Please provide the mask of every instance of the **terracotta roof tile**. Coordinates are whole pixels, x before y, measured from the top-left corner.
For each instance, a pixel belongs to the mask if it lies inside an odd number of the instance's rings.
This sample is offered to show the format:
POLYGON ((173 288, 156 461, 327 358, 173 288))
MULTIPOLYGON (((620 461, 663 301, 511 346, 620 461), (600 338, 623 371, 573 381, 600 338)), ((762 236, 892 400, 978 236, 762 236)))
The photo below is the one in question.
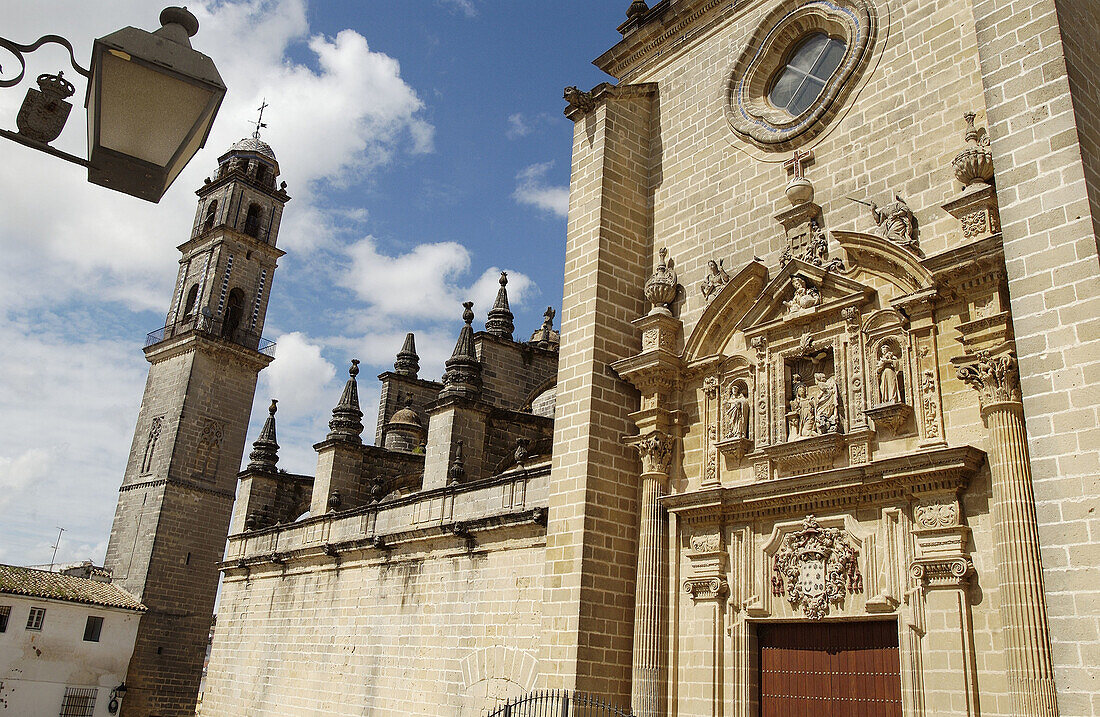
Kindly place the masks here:
POLYGON ((0 594, 8 594, 44 598, 141 611, 145 611, 146 607, 133 595, 119 587, 110 583, 28 568, 0 564, 0 594))

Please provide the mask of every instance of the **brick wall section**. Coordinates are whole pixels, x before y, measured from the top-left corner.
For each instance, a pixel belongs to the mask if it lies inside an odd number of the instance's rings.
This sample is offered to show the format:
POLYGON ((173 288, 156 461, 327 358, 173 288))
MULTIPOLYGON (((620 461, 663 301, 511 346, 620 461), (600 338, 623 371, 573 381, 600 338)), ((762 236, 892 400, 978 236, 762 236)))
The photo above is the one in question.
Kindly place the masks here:
POLYGON ((1100 669, 1095 658, 1100 645, 1100 585, 1094 575, 1100 556, 1091 536, 1100 524, 1093 511, 1100 498, 1100 290, 1096 229, 1085 178, 1096 173, 1095 57, 1085 63, 1082 54, 1095 48, 1096 6, 1087 0, 1063 3, 1063 19, 1077 25, 1060 30, 1054 0, 974 0, 974 10, 999 193, 1004 242, 1039 520, 1060 710, 1063 715, 1100 715, 1100 669), (1070 80, 1092 94, 1076 98, 1081 112, 1075 113, 1070 80), (1075 62, 1075 72, 1067 79, 1065 54, 1075 62))
POLYGON ((533 393, 543 387, 557 375, 557 351, 541 349, 524 344, 505 340, 483 332, 475 334, 475 350, 482 365, 482 399, 498 407, 520 411, 532 397, 533 393))
POLYGON ((1095 54, 1096 37, 1100 37, 1100 5, 1086 0, 1057 0, 1056 4, 1077 128, 1077 136, 1084 162, 1086 182, 1092 213, 1093 228, 1100 248, 1100 69, 1095 54))
POLYGON ((608 363, 636 353, 640 344, 631 321, 645 310, 641 288, 652 268, 653 256, 649 238, 654 97, 645 90, 608 101, 576 122, 573 153, 553 461, 547 540, 542 648, 544 686, 573 688, 594 693, 622 704, 629 703, 635 571, 639 464, 636 456, 621 443, 621 435, 635 432, 628 414, 638 408, 637 392, 608 372, 608 363))

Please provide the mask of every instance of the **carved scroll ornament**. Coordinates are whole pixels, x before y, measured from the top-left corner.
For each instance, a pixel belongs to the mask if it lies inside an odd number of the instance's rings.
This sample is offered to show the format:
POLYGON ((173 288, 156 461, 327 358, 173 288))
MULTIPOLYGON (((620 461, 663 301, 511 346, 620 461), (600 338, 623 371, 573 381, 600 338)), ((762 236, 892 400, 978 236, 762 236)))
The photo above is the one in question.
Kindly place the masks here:
POLYGON ((840 605, 848 593, 862 593, 863 579, 858 567, 858 550, 851 546, 844 532, 837 528, 822 528, 814 516, 810 515, 802 522, 802 530, 786 535, 773 560, 772 590, 775 597, 786 596, 792 607, 797 609, 801 605, 802 612, 810 619, 821 619, 829 615, 830 605, 840 605))

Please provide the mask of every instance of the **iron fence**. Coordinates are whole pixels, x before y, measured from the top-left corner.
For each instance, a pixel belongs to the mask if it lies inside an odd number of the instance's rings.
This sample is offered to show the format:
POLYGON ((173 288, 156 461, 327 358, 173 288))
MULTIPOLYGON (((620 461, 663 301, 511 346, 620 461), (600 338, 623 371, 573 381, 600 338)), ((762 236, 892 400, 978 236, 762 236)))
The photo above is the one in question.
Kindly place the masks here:
POLYGON ((495 709, 484 713, 485 717, 634 717, 632 709, 619 707, 588 694, 563 690, 542 690, 509 700, 495 709))
POLYGON ((253 350, 268 356, 274 356, 275 342, 263 337, 259 334, 242 327, 233 328, 224 326, 221 320, 200 316, 190 317, 175 323, 167 325, 147 334, 145 342, 145 348, 166 339, 193 331, 224 339, 253 350))

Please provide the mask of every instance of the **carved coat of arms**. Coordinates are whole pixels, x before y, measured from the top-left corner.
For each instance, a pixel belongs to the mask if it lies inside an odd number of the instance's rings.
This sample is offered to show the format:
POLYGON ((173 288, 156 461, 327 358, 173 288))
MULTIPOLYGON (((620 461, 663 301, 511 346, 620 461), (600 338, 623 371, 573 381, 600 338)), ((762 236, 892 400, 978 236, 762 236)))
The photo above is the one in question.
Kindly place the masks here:
POLYGON ((803 521, 801 530, 787 535, 773 558, 772 593, 778 598, 785 594, 794 609, 801 605, 804 614, 811 619, 821 619, 829 614, 830 605, 842 603, 847 594, 862 592, 864 583, 857 564, 858 550, 852 547, 843 531, 837 528, 822 528, 814 516, 810 515, 803 521))

